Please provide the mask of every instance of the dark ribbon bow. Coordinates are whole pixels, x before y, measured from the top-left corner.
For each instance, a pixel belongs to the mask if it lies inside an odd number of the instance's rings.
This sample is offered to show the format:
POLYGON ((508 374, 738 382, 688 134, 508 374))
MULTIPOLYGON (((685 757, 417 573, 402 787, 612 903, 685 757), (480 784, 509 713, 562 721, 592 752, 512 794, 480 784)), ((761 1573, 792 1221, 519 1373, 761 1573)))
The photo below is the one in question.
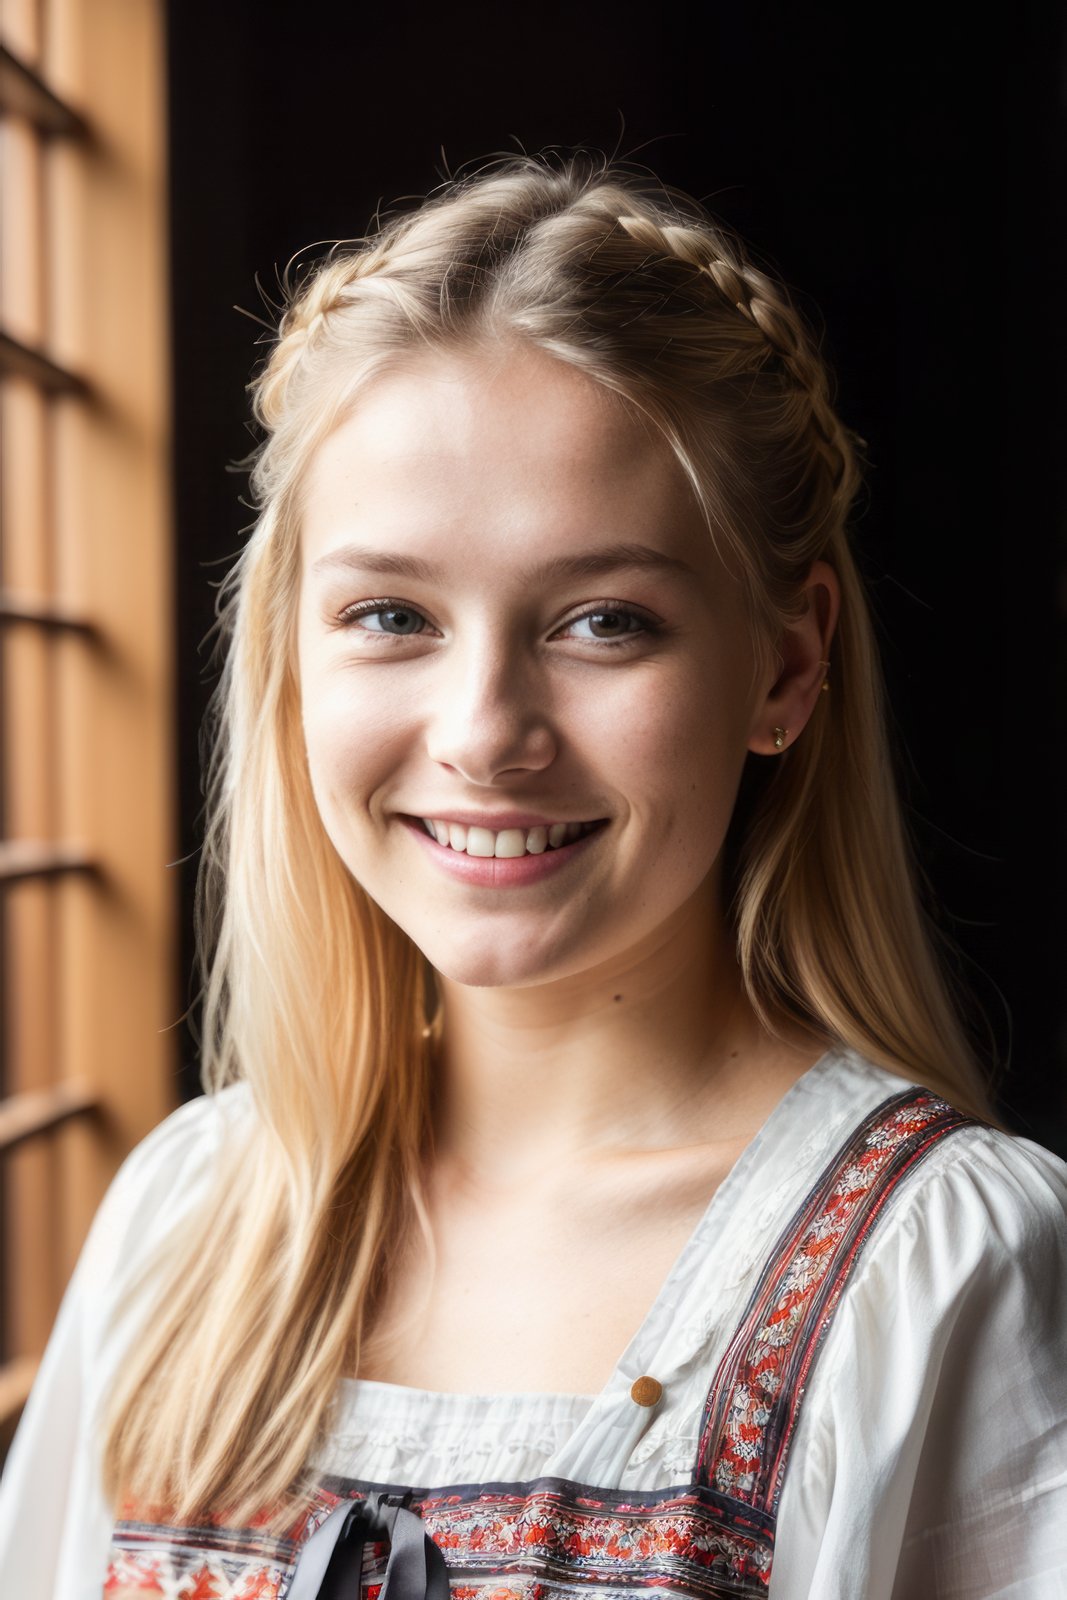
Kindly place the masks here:
POLYGON ((379 1600, 449 1600, 450 1591, 447 1568, 443 1555, 426 1530, 418 1515, 406 1508, 410 1493, 398 1496, 375 1492, 362 1500, 346 1501, 334 1509, 303 1546, 285 1600, 360 1600, 364 1549, 367 1542, 387 1541, 391 1545, 379 1600))

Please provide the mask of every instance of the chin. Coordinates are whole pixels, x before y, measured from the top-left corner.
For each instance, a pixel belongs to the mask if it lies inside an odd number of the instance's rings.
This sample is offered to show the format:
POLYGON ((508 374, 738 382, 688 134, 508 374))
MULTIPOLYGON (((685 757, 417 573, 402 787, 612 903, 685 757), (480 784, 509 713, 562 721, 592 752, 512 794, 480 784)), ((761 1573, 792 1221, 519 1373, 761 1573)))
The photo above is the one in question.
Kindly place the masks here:
POLYGON ((432 965, 441 976, 458 985, 473 988, 500 988, 532 986, 551 977, 543 965, 532 965, 529 961, 509 960, 496 953, 480 958, 457 958, 454 953, 439 960, 429 956, 432 965))
POLYGON ((532 986, 562 975, 558 950, 541 958, 531 951, 528 942, 521 948, 510 948, 505 941, 479 942, 477 948, 463 948, 452 942, 415 939, 422 952, 433 967, 442 977, 456 984, 473 988, 496 988, 532 986))

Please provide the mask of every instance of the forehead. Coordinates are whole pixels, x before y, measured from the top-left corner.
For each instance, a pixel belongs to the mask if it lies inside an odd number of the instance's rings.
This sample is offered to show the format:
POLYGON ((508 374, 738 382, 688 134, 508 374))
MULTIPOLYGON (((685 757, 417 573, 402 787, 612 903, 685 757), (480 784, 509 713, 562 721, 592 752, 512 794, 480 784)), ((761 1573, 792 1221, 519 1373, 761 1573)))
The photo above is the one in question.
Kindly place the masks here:
POLYGON ((440 554, 460 559, 465 552, 502 561, 538 546, 641 539, 689 559, 711 559, 711 541, 684 473, 663 438, 613 394, 578 371, 536 350, 423 355, 379 376, 363 391, 350 412, 314 453, 305 475, 301 520, 304 566, 355 538, 410 551, 430 542, 440 554))

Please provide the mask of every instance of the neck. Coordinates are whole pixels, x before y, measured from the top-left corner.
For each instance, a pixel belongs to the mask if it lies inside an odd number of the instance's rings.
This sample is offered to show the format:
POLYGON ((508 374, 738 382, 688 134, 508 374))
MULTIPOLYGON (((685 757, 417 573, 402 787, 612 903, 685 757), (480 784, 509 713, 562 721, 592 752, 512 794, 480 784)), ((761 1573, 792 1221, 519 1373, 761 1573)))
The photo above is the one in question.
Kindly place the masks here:
MULTIPOLYGON (((439 977, 443 1009, 442 1044, 435 1098, 435 1161, 462 1169, 490 1187, 511 1189, 575 1156, 672 1147, 712 1139, 732 1140, 748 1127, 753 1096, 752 1071, 773 1045, 780 1073, 782 1047, 762 1030, 745 997, 730 937, 707 895, 696 897, 642 943, 592 969, 550 983, 517 988, 470 988, 439 977)), ((793 1050, 789 1070, 801 1070, 793 1050)))

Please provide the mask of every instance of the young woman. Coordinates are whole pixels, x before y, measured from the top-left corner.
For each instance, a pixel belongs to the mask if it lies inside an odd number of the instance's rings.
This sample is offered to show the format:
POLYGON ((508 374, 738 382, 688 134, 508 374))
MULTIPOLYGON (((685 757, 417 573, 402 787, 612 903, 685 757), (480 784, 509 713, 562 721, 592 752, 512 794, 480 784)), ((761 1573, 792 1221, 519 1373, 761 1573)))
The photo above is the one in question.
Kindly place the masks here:
POLYGON ((513 160, 460 180, 361 244, 336 251, 292 295, 256 389, 258 522, 221 595, 229 648, 217 698, 201 893, 205 1095, 172 1115, 129 1158, 100 1208, 7 1465, 0 1533, 4 1592, 26 1599, 356 1596, 480 1600, 643 1591, 798 1600, 895 1600, 1067 1594, 1067 1168, 1046 1150, 1001 1130, 934 961, 893 788, 872 633, 846 530, 859 470, 815 344, 788 298, 696 204, 624 169, 580 158, 513 160))

